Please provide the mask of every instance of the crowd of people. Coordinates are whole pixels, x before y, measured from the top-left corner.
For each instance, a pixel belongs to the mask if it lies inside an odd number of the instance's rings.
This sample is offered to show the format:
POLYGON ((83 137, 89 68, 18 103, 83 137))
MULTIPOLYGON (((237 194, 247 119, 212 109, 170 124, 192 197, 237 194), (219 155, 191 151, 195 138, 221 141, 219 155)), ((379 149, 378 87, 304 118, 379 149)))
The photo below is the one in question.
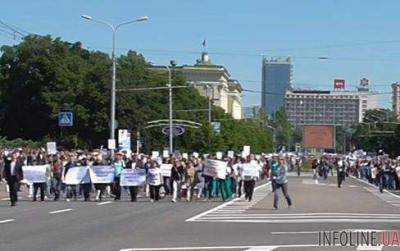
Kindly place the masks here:
POLYGON ((279 191, 281 190, 289 207, 292 203, 288 191, 288 185, 287 172, 292 171, 300 175, 305 162, 309 162, 316 181, 336 175, 339 189, 346 177, 351 175, 358 178, 364 179, 378 187, 382 193, 384 189, 395 190, 400 188, 400 158, 392 159, 382 152, 372 156, 362 151, 357 151, 346 155, 330 154, 324 154, 318 157, 298 155, 289 153, 271 154, 224 155, 220 154, 210 155, 205 154, 201 156, 197 153, 168 155, 164 157, 123 152, 113 152, 103 149, 88 151, 79 150, 73 151, 60 151, 55 154, 47 154, 45 149, 0 149, 0 178, 9 193, 11 205, 16 205, 18 191, 26 189, 32 201, 38 200, 38 192, 40 201, 65 199, 66 201, 77 200, 81 198, 85 201, 102 201, 106 197, 121 200, 126 193, 132 202, 138 201, 139 197, 148 198, 152 203, 163 198, 170 198, 171 202, 182 201, 222 199, 224 201, 244 195, 245 199, 249 201, 253 200, 253 193, 256 182, 266 180, 270 181, 274 195, 274 208, 278 209, 279 191), (87 182, 80 184, 65 184, 66 175, 71 168, 79 166, 112 166, 115 173, 113 181, 107 184, 92 182, 87 182), (159 169, 162 164, 169 164, 171 167, 169 175, 159 175, 158 182, 150 184, 146 183, 141 186, 121 186, 120 178, 124 169, 144 170, 146 174, 151 173, 151 169, 159 169), (23 166, 36 166, 46 164, 46 182, 30 183, 24 179, 23 166), (223 177, 208 174, 205 169, 209 160, 216 160, 226 163, 225 173, 223 177), (257 171, 251 175, 244 173, 244 167, 248 164, 257 171))
POLYGON ((166 197, 170 198, 173 203, 179 200, 208 200, 219 198, 225 201, 237 197, 241 197, 244 193, 244 198, 250 202, 253 198, 253 193, 256 182, 268 179, 272 181, 275 197, 274 209, 278 207, 278 190, 281 189, 290 207, 291 201, 287 191, 287 170, 296 170, 300 172, 301 159, 293 155, 280 155, 276 154, 262 155, 247 154, 238 156, 202 155, 195 153, 191 155, 185 154, 175 154, 162 157, 142 154, 133 154, 125 152, 112 152, 102 149, 90 151, 60 151, 55 154, 47 154, 45 149, 0 149, 0 168, 3 181, 9 193, 11 205, 15 206, 18 199, 17 193, 22 189, 29 189, 29 196, 35 202, 40 189, 40 201, 64 199, 68 201, 81 198, 85 201, 95 200, 100 201, 107 197, 119 200, 123 199, 121 194, 128 194, 132 202, 137 201, 139 196, 147 198, 154 202, 166 197), (71 168, 78 166, 104 166, 106 165, 113 166, 115 171, 114 182, 107 184, 90 182, 74 185, 64 183, 65 176, 71 168), (159 182, 155 184, 145 184, 141 186, 135 186, 121 187, 120 182, 121 173, 125 169, 144 169, 148 174, 150 169, 158 169, 164 162, 172 165, 170 174, 159 178, 159 182), (24 180, 23 166, 34 166, 36 165, 47 165, 46 176, 46 182, 28 183, 24 180), (209 159, 215 159, 227 163, 224 178, 208 175, 203 171, 209 159), (250 176, 243 174, 242 166, 248 162, 256 171, 256 175, 250 176))
POLYGON ((312 162, 312 168, 315 176, 320 176, 327 180, 328 174, 334 175, 334 170, 336 170, 338 181, 338 187, 340 187, 345 178, 351 175, 358 178, 363 179, 377 186, 382 193, 384 189, 393 190, 400 190, 400 157, 394 159, 390 157, 382 151, 380 151, 375 155, 368 155, 364 152, 359 150, 346 155, 326 154, 318 158, 314 158, 312 162))

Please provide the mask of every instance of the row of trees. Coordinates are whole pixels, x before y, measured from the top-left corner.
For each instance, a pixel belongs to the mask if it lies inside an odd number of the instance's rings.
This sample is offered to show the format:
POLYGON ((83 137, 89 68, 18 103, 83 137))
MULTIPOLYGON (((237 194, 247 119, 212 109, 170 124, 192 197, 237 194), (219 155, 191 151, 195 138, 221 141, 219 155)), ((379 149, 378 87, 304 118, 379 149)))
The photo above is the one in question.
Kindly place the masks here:
MULTIPOLYGON (((80 43, 71 43, 49 37, 28 36, 18 45, 1 47, 0 68, 0 134, 10 139, 20 138, 43 142, 53 140, 68 148, 95 147, 106 144, 109 130, 110 78, 111 58, 103 52, 83 49, 80 43), (58 114, 62 111, 72 111, 74 115, 74 127, 58 128, 58 114)), ((195 151, 206 152, 220 150, 240 150, 243 145, 251 145, 254 152, 266 152, 272 150, 272 135, 254 121, 236 121, 217 107, 213 107, 213 120, 221 122, 221 134, 214 133, 204 113, 174 113, 175 118, 195 121, 202 124, 201 129, 188 129, 184 135, 175 138, 175 148, 184 151, 195 151)), ((144 150, 149 151, 167 146, 167 137, 161 133, 160 129, 144 129, 148 121, 168 118, 168 96, 165 90, 155 91, 137 92, 121 91, 117 92, 117 119, 119 128, 130 129, 133 133, 140 131, 144 138, 144 150)), ((142 55, 130 51, 117 58, 117 89, 144 87, 166 86, 167 76, 163 73, 152 71, 151 66, 142 55)), ((207 100, 193 88, 174 89, 174 110, 207 108, 207 100)), ((178 74, 174 74, 173 85, 185 85, 185 79, 178 74)))
POLYGON ((371 152, 378 152, 380 149, 394 157, 395 156, 400 156, 400 146, 399 142, 400 134, 400 124, 396 117, 395 113, 391 110, 387 109, 376 109, 372 110, 368 110, 365 115, 362 123, 352 128, 347 128, 347 138, 355 148, 362 149, 371 152))

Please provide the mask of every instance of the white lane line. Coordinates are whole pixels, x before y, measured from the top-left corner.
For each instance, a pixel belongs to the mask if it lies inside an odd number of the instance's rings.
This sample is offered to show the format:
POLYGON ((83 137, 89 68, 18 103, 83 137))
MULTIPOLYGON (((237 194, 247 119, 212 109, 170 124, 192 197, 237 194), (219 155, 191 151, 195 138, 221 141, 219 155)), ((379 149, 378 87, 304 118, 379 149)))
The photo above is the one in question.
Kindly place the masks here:
POLYGON ((268 248, 264 247, 252 247, 248 249, 244 250, 247 251, 272 251, 279 247, 280 246, 269 246, 268 248))
POLYGON ((357 251, 363 251, 361 250, 368 251, 377 251, 382 250, 383 246, 358 246, 357 249, 357 251))
MULTIPOLYGON (((265 214, 259 214, 243 213, 245 214, 240 214, 244 217, 256 217, 277 218, 294 218, 298 217, 301 218, 305 218, 314 217, 319 218, 319 217, 323 218, 330 217, 328 218, 345 217, 353 217, 372 218, 399 218, 400 220, 400 215, 398 214, 384 214, 380 215, 370 214, 350 214, 352 213, 346 214, 320 214, 322 215, 316 214, 265 214)), ((220 214, 215 214, 218 215, 220 214)))
POLYGON ((195 247, 197 246, 187 247, 170 247, 148 248, 131 248, 121 249, 118 251, 156 251, 185 250, 214 250, 235 249, 240 249, 261 250, 272 250, 278 248, 293 248, 312 247, 316 247, 319 245, 313 244, 300 244, 298 245, 294 244, 296 245, 292 245, 266 246, 207 246, 195 247))
POLYGON ((269 220, 261 219, 224 219, 220 220, 220 219, 205 220, 201 219, 195 221, 199 222, 217 222, 240 223, 336 223, 334 222, 341 223, 395 223, 400 222, 400 219, 359 219, 349 218, 331 219, 327 218, 329 219, 288 219, 290 220, 282 219, 273 219, 269 220))
POLYGON ((9 198, 3 198, 0 200, 5 201, 9 201, 11 199, 9 198))
POLYGON ((319 231, 300 231, 296 232, 270 232, 271 235, 279 235, 294 234, 313 234, 321 232, 319 231))
POLYGON ((71 211, 74 209, 68 208, 69 209, 65 209, 48 212, 51 214, 55 214, 65 212, 71 211))
POLYGON ((96 204, 97 206, 102 205, 109 204, 113 202, 111 201, 104 201, 106 202, 101 202, 96 204))
MULTIPOLYGON (((293 231, 291 232, 270 232, 271 235, 279 235, 296 234, 314 234, 319 233, 324 231, 293 231)), ((341 230, 332 230, 335 231, 344 231, 361 232, 373 232, 371 231, 378 232, 384 232, 382 231, 389 232, 393 232, 397 230, 385 230, 367 229, 343 229, 341 230)))
POLYGON ((0 224, 14 221, 16 219, 8 219, 0 221, 0 224))
MULTIPOLYGON (((234 203, 235 202, 239 201, 242 198, 236 198, 232 200, 224 203, 216 207, 199 214, 192 217, 186 220, 186 222, 193 222, 202 217, 205 215, 206 215, 221 209, 225 207, 234 203)), ((271 182, 268 182, 255 188, 254 191, 256 191, 261 188, 263 187, 267 187, 270 183, 271 182)), ((244 195, 241 196, 244 197, 244 195)))

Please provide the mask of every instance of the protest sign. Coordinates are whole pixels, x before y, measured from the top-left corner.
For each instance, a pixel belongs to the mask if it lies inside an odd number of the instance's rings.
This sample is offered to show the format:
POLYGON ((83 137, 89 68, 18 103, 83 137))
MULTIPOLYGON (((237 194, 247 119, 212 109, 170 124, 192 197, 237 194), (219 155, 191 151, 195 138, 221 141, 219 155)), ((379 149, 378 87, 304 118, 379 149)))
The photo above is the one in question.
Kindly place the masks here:
POLYGON ((246 163, 242 164, 242 177, 246 177, 244 176, 251 177, 259 177, 259 168, 255 165, 252 163, 246 163))
POLYGON ((397 175, 400 180, 400 167, 397 167, 396 170, 397 175))
POLYGON ((118 142, 120 151, 126 151, 129 155, 131 152, 131 134, 128 130, 124 129, 120 129, 119 131, 118 129, 118 142))
POLYGON ((376 178, 378 172, 377 168, 373 167, 375 168, 371 168, 371 178, 374 179, 376 178))
POLYGON ((25 182, 29 184, 36 183, 42 183, 47 181, 46 172, 47 168, 51 168, 50 167, 49 165, 36 165, 32 166, 24 166, 22 167, 24 179, 25 182))
POLYGON ((170 177, 171 174, 172 164, 162 164, 160 165, 161 175, 165 177, 170 177))
POLYGON ((108 139, 108 149, 113 150, 116 148, 116 144, 115 139, 108 139))
POLYGON ((225 179, 226 173, 227 163, 223 161, 207 159, 204 166, 204 172, 203 170, 204 175, 210 176, 215 178, 224 179, 225 179))
POLYGON ((120 179, 120 186, 143 186, 146 180, 146 173, 144 169, 124 169, 121 174, 120 179))
POLYGON ((57 154, 56 143, 57 142, 47 142, 46 147, 47 145, 47 153, 50 155, 57 154))
POLYGON ((149 185, 160 185, 161 183, 161 174, 160 169, 156 168, 150 168, 152 169, 148 169, 148 174, 147 181, 149 185))
POLYGON ((74 185, 81 184, 90 183, 90 179, 89 168, 88 166, 75 166, 77 167, 72 167, 68 169, 67 173, 65 175, 64 179, 64 183, 68 185, 74 185))
POLYGON ((216 152, 216 158, 219 160, 221 160, 223 156, 223 153, 221 152, 216 152))
POLYGON ((92 182, 92 183, 99 184, 104 184, 113 183, 114 181, 115 168, 112 166, 91 166, 89 170, 90 170, 90 178, 92 182))
POLYGON ((152 159, 157 159, 159 156, 159 152, 157 151, 152 151, 151 158, 152 159))
POLYGON ((250 146, 246 146, 248 145, 244 146, 243 147, 243 152, 242 152, 247 158, 248 154, 249 156, 251 152, 250 150, 250 146))
POLYGON ((163 150, 163 158, 168 158, 169 156, 169 151, 167 150, 163 150))
POLYGON ((227 152, 227 156, 230 158, 234 158, 234 151, 231 151, 231 150, 227 152))
POLYGON ((192 155, 194 158, 198 158, 199 157, 199 153, 195 152, 193 152, 192 155))
POLYGON ((182 153, 182 158, 184 159, 188 159, 188 153, 182 153))

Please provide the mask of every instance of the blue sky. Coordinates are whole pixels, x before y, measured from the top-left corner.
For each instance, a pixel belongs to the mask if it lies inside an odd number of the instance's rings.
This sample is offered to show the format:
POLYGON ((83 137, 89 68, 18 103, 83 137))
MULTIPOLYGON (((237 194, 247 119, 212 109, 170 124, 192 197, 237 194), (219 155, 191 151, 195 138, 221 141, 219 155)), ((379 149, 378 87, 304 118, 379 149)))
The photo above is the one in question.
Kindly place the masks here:
MULTIPOLYGON (((79 15, 86 14, 116 23, 145 15, 150 17, 149 23, 133 24, 120 29, 117 39, 118 53, 123 53, 130 49, 139 51, 150 61, 156 64, 166 64, 173 58, 180 64, 193 64, 200 54, 202 41, 206 37, 212 62, 224 65, 230 70, 232 77, 240 80, 246 89, 260 90, 261 68, 262 55, 278 57, 292 56, 294 68, 294 85, 299 87, 332 89, 334 77, 346 78, 348 88, 353 89, 358 83, 361 77, 369 78, 374 90, 385 93, 390 92, 390 84, 399 80, 400 64, 400 35, 398 31, 400 2, 395 0, 378 1, 374 0, 239 0, 87 0, 18 0, 14 1, 2 0, 3 4, 0 10, 0 19, 25 30, 43 35, 49 34, 72 42, 81 41, 87 48, 111 52, 111 34, 107 27, 82 20, 79 15), (328 60, 319 60, 318 57, 328 57, 328 60)), ((244 93, 245 106, 260 104, 260 94, 253 93, 244 93)), ((0 44, 11 44, 16 42, 0 33, 0 44)), ((380 95, 383 106, 390 106, 390 94, 380 95)))

